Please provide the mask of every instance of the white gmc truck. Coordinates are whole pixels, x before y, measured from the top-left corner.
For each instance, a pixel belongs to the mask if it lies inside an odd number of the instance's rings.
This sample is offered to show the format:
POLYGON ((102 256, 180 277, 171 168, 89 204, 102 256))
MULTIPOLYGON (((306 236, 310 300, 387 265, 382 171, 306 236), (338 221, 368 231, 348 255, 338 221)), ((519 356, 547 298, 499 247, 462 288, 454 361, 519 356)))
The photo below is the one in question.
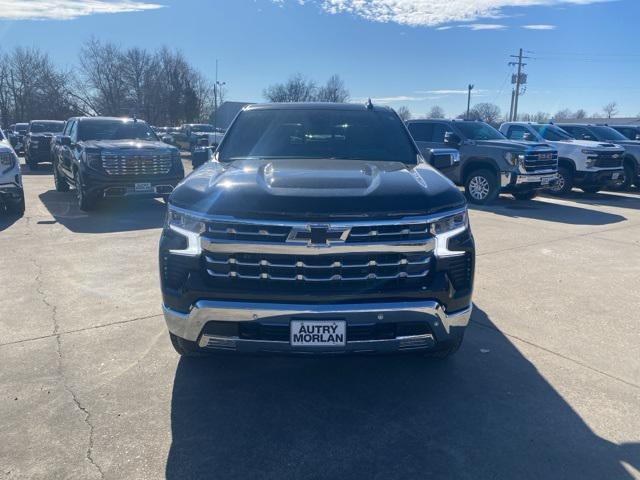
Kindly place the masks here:
POLYGON ((606 187, 621 185, 624 181, 623 161, 626 149, 616 144, 596 141, 578 140, 556 125, 524 122, 507 122, 500 125, 500 131, 508 138, 514 140, 538 142, 543 142, 558 150, 558 183, 550 189, 550 193, 557 195, 564 195, 570 192, 574 186, 579 188, 588 193, 595 193, 606 187))

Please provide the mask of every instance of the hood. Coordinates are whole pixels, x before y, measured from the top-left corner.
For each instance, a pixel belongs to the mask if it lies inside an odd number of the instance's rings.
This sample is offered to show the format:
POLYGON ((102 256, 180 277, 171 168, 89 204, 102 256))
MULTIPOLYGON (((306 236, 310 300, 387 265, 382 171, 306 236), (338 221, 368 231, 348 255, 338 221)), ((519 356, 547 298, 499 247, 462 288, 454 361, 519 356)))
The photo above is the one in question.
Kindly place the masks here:
POLYGON ((617 146, 618 145, 622 146, 626 148, 632 147, 630 148, 640 148, 640 141, 628 139, 629 140, 617 140, 614 142, 617 146))
POLYGON ((480 140, 474 141, 474 144, 479 146, 499 148, 506 150, 522 150, 522 151, 534 149, 542 149, 547 150, 552 148, 548 144, 536 142, 515 141, 513 140, 505 139, 503 140, 480 140))
POLYGON ((82 143, 89 148, 115 150, 124 149, 129 150, 133 149, 148 150, 155 150, 159 149, 164 150, 173 150, 176 148, 168 146, 165 142, 157 141, 131 140, 89 140, 82 143))
POLYGON ((171 197, 172 205, 210 215, 228 215, 253 219, 280 218, 315 220, 367 218, 384 218, 426 214, 463 206, 465 202, 464 197, 452 183, 428 165, 409 166, 394 162, 371 162, 351 160, 243 160, 225 164, 209 162, 187 177, 175 190, 171 197))
MULTIPOLYGON (((571 145, 579 147, 594 149, 604 149, 619 148, 616 144, 604 142, 596 141, 585 140, 575 139, 565 140, 558 142, 552 142, 555 143, 559 143, 571 145)), ((620 143, 619 141, 615 143, 620 143)))

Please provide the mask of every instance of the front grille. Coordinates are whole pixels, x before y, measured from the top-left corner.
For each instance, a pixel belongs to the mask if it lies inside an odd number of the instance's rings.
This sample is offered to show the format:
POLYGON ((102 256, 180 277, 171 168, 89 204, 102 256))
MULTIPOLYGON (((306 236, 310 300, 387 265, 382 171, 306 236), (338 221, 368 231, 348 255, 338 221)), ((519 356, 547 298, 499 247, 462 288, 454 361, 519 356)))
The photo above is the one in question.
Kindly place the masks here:
POLYGON ((123 176, 128 175, 132 176, 143 175, 162 175, 166 174, 171 170, 172 164, 172 159, 170 153, 155 155, 150 155, 102 154, 102 166, 106 173, 110 175, 119 175, 123 176))
POLYGON ((358 253, 339 255, 297 255, 238 253, 232 254, 208 252, 205 256, 205 270, 210 277, 278 282, 320 283, 363 282, 379 280, 414 279, 428 276, 432 259, 430 252, 403 254, 358 253))
POLYGON ((615 153, 603 152, 599 153, 595 160, 594 166, 600 168, 618 168, 622 166, 622 159, 620 153, 615 153))
MULTIPOLYGON (((388 224, 357 226, 352 227, 347 237, 342 241, 340 231, 330 232, 328 239, 333 243, 343 241, 348 244, 405 241, 427 241, 430 237, 429 226, 428 222, 417 222, 415 223, 388 224)), ((261 242, 274 243, 285 243, 291 234, 293 227, 285 225, 272 225, 237 222, 217 222, 208 225, 207 237, 216 240, 261 242)), ((298 238, 303 237, 299 234, 298 238)))
POLYGON ((557 170, 558 162, 558 155, 554 152, 545 151, 543 152, 531 152, 525 155, 524 168, 527 173, 534 173, 539 171, 552 170, 557 170))
POLYGON ((180 288, 186 280, 190 270, 192 261, 189 257, 166 254, 162 256, 161 263, 161 274, 166 285, 175 289, 180 288))

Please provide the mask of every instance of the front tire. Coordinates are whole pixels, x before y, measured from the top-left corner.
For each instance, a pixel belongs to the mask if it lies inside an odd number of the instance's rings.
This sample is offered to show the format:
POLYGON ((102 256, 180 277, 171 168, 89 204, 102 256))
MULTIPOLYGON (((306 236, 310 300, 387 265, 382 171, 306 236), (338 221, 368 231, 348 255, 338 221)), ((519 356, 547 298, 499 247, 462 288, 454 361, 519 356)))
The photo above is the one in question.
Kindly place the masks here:
POLYGON ((531 191, 519 192, 514 192, 511 194, 515 197, 514 198, 518 200, 525 201, 531 200, 536 197, 538 193, 535 189, 531 191))
POLYGON ((74 180, 76 191, 78 206, 81 210, 87 212, 91 211, 95 209, 97 204, 97 198, 94 196, 87 193, 84 188, 82 180, 82 176, 78 170, 76 170, 74 180))
POLYGON ((634 165, 632 160, 626 160, 623 166, 625 178, 623 182, 610 188, 616 191, 625 191, 630 189, 634 183, 638 186, 638 178, 636 177, 634 165))
POLYGON ((60 174, 59 169, 58 162, 54 161, 53 164, 53 169, 54 183, 56 191, 61 192, 69 192, 69 184, 66 179, 60 174))
POLYGON ((177 336, 170 332, 169 334, 172 345, 178 354, 185 357, 202 357, 207 355, 198 346, 196 342, 190 341, 177 336))
POLYGON ((490 170, 486 169, 479 169, 471 172, 467 177, 465 181, 465 195, 469 202, 480 205, 488 204, 498 196, 498 180, 496 174, 490 170))
POLYGON ((569 168, 563 167, 559 167, 558 172, 558 179, 556 184, 547 191, 552 195, 559 196, 563 196, 568 194, 572 190, 574 182, 573 173, 569 168))
POLYGON ((6 200, 6 210, 10 215, 14 215, 20 217, 24 216, 25 210, 25 203, 24 190, 20 189, 19 191, 20 197, 17 199, 6 200))
POLYGON ((464 332, 452 339, 445 348, 443 348, 433 351, 427 353, 426 356, 433 359, 444 360, 449 358, 455 354, 460 348, 462 344, 464 336, 464 332))

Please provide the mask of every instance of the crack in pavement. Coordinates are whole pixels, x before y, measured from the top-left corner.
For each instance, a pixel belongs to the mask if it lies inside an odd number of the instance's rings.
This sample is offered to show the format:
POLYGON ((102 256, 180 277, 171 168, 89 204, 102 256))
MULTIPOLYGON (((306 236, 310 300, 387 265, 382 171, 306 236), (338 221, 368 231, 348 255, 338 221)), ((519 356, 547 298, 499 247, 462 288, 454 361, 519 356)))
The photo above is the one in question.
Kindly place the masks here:
POLYGON ((69 385, 63 367, 61 336, 59 332, 59 326, 57 318, 57 306, 49 301, 43 287, 42 276, 43 269, 36 260, 32 258, 32 262, 37 269, 37 273, 35 278, 36 290, 42 301, 51 311, 51 317, 53 325, 53 333, 47 337, 55 337, 56 342, 57 364, 58 374, 62 381, 63 388, 70 396, 76 408, 84 414, 84 421, 89 428, 89 433, 88 444, 85 457, 88 462, 99 472, 100 478, 104 478, 104 473, 93 457, 94 433, 95 428, 91 420, 91 415, 87 408, 81 403, 73 389, 69 385))

